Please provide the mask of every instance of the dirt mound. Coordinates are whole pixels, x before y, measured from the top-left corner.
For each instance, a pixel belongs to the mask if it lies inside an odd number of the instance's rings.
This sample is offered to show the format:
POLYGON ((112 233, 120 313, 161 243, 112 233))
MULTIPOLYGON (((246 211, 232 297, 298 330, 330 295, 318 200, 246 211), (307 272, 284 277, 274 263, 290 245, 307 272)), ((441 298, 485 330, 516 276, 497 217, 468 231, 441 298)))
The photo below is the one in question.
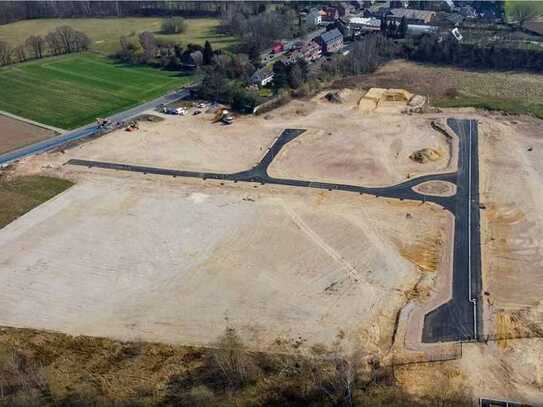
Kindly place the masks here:
POLYGON ((410 155, 410 159, 414 161, 422 164, 426 163, 430 161, 436 161, 440 159, 442 155, 440 152, 434 149, 430 148, 423 148, 425 149, 418 150, 413 153, 410 155))

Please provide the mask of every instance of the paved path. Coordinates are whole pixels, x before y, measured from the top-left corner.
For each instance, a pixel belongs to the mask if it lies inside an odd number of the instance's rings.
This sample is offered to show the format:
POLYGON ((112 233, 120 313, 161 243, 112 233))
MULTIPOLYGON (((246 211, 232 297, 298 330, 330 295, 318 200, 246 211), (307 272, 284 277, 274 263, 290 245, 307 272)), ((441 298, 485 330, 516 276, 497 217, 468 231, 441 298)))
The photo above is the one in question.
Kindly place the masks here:
POLYGON ((5 111, 0 110, 0 115, 2 115, 8 117, 42 128, 51 130, 57 133, 61 134, 66 132, 66 130, 59 128, 51 126, 22 117, 5 111))
MULTIPOLYGON (((94 123, 82 127, 31 145, 0 155, 0 165, 6 164, 13 161, 35 154, 39 154, 59 147, 65 144, 86 138, 97 134, 99 130, 98 126, 94 123)), ((137 116, 146 111, 155 108, 161 104, 170 103, 188 96, 190 92, 187 88, 182 90, 166 95, 109 117, 108 118, 112 123, 125 121, 137 116)))
POLYGON ((256 166, 248 170, 231 174, 167 169, 152 167, 74 159, 69 160, 66 164, 177 177, 187 177, 237 182, 246 182, 343 191, 393 198, 436 203, 455 215, 455 232, 453 270, 453 295, 451 300, 425 315, 422 342, 436 342, 478 339, 482 325, 480 297, 481 293, 480 260, 478 174, 477 121, 448 119, 448 124, 458 136, 459 142, 458 172, 420 176, 394 186, 384 187, 367 187, 352 185, 269 177, 268 168, 273 160, 285 145, 303 133, 304 129, 286 129, 275 142, 256 166), (456 184, 457 190, 455 195, 447 197, 425 195, 415 191, 413 187, 430 180, 439 181, 446 181, 456 184))

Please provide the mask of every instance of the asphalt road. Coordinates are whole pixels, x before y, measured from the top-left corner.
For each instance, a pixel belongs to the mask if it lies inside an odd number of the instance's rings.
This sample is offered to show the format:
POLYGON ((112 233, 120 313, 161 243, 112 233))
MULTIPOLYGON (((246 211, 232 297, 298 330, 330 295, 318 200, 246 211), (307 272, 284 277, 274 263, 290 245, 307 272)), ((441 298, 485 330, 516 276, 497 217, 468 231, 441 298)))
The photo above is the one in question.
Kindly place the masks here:
POLYGON ((458 169, 456 183, 457 187, 455 217, 455 231, 452 291, 452 299, 429 313, 425 317, 423 333, 423 342, 432 342, 479 339, 482 329, 481 278, 479 195, 478 147, 477 121, 472 120, 460 120, 448 119, 448 125, 460 138, 458 169))
POLYGON ((187 177, 235 182, 246 182, 343 191, 392 198, 436 203, 455 215, 455 232, 453 270, 453 295, 451 301, 435 309, 425 316, 422 342, 434 342, 476 339, 481 331, 481 317, 480 296, 481 288, 480 265, 477 130, 477 121, 448 119, 448 124, 459 136, 458 172, 420 176, 390 187, 366 187, 353 185, 278 178, 270 177, 267 170, 273 160, 285 145, 303 133, 305 129, 285 129, 256 166, 248 170, 236 173, 218 173, 176 170, 152 167, 74 159, 69 160, 66 164, 82 166, 178 177, 187 177), (414 186, 430 180, 451 182, 457 185, 457 194, 450 197, 440 197, 421 194, 413 190, 414 186))
MULTIPOLYGON (((6 164, 13 161, 35 154, 39 154, 59 147, 70 142, 77 141, 97 134, 99 127, 95 124, 88 125, 63 134, 19 149, 0 155, 0 165, 6 164)), ((188 96, 190 92, 187 88, 161 97, 124 111, 107 118, 113 123, 125 121, 135 117, 147 110, 155 108, 161 104, 165 104, 170 103, 188 96)))

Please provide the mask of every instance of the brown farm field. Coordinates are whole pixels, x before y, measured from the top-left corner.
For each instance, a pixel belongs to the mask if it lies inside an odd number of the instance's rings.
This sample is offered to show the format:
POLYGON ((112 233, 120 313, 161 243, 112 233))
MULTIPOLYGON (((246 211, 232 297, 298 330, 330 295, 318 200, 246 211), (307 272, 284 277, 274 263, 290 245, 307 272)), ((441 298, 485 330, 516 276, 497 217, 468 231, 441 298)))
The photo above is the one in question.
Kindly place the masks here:
POLYGON ((0 114, 0 154, 23 147, 30 144, 46 139, 55 135, 54 131, 40 127, 0 114))

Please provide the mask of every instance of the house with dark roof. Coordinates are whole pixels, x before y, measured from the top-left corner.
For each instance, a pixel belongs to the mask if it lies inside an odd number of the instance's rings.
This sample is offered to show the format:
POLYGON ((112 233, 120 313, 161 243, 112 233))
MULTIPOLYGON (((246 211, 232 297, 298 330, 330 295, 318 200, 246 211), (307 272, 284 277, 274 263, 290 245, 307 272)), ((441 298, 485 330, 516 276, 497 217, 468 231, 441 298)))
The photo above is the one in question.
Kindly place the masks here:
POLYGON ((317 25, 321 24, 322 20, 321 11, 317 9, 312 9, 305 17, 305 23, 309 25, 317 25))
POLYGON ((334 53, 338 51, 343 48, 343 36, 341 32, 336 28, 332 29, 332 30, 325 32, 318 37, 318 42, 322 49, 323 53, 334 53))
POLYGON ((333 22, 337 20, 340 16, 340 14, 338 8, 329 6, 328 7, 324 7, 322 11, 322 21, 327 22, 333 22))

